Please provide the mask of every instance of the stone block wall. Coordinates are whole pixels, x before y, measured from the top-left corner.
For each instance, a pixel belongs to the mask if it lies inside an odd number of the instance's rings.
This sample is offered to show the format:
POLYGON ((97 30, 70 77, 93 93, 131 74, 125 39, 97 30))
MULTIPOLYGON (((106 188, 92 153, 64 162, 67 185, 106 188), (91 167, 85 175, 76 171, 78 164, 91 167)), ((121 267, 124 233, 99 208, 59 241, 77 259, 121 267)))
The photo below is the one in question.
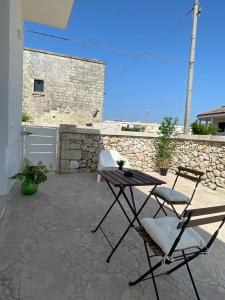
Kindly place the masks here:
MULTIPOLYGON (((80 129, 65 125, 60 128, 61 134, 61 168, 62 172, 68 172, 74 170, 94 171, 97 167, 99 152, 103 149, 115 149, 122 154, 126 156, 129 160, 131 168, 134 168, 149 172, 156 171, 155 158, 154 137, 144 133, 136 133, 132 132, 120 133, 106 132, 94 129, 80 129)), ((223 189, 225 192, 225 137, 210 137, 188 136, 186 137, 181 137, 177 145, 170 172, 174 173, 177 167, 181 165, 187 167, 201 170, 205 172, 202 182, 202 184, 212 189, 223 189)))
POLYGON ((138 136, 112 136, 102 135, 100 140, 102 144, 102 149, 115 149, 120 153, 128 158, 131 168, 138 169, 145 171, 153 171, 155 167, 154 159, 155 151, 153 142, 153 138, 138 136))
POLYGON ((190 168, 202 170, 205 174, 203 177, 202 184, 214 190, 222 188, 225 189, 225 140, 221 141, 225 138, 219 138, 216 140, 221 140, 220 142, 211 140, 212 141, 202 140, 180 140, 176 148, 173 162, 171 170, 175 171, 176 167, 179 165, 190 168))
POLYGON ((33 123, 38 124, 59 124, 63 123, 70 124, 85 124, 93 121, 93 113, 98 109, 98 113, 94 121, 98 122, 102 120, 104 89, 105 64, 101 62, 97 61, 62 55, 50 52, 28 49, 24 49, 23 76, 23 111, 27 112, 32 118, 33 123), (34 92, 34 79, 44 80, 44 92, 34 92))
POLYGON ((76 169, 85 169, 86 171, 91 170, 96 170, 98 159, 98 155, 100 148, 100 136, 96 134, 82 133, 61 133, 61 172, 76 169))
POLYGON ((61 150, 61 171, 68 171, 74 169, 82 169, 87 171, 96 170, 98 161, 99 152, 104 149, 114 149, 126 156, 129 160, 131 167, 144 170, 146 171, 154 169, 154 151, 153 138, 142 136, 138 133, 131 133, 132 135, 127 134, 117 135, 109 135, 96 129, 81 129, 73 127, 69 125, 62 125, 60 128, 61 150))

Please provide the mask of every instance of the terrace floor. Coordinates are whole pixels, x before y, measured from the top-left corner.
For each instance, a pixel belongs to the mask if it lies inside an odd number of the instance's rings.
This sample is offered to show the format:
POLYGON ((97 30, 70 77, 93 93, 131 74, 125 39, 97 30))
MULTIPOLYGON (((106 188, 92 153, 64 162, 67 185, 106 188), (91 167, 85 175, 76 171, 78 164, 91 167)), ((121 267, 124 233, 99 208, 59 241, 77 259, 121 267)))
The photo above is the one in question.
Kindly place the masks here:
MULTIPOLYGON (((131 230, 112 258, 109 265, 105 261, 110 249, 101 232, 93 234, 91 230, 105 212, 111 202, 112 196, 105 183, 96 184, 96 178, 94 174, 81 174, 51 175, 45 184, 41 185, 37 194, 31 197, 23 197, 16 186, 10 196, 6 210, 0 225, 0 300, 144 300, 155 299, 154 289, 151 281, 145 281, 134 287, 128 287, 128 281, 133 280, 147 269, 147 263, 142 242, 135 230, 131 230)), ((215 300, 225 299, 225 231, 223 228, 208 256, 198 258, 190 264, 202 299, 215 300)), ((185 267, 169 276, 160 277, 157 281, 162 300, 180 299, 185 300, 196 299, 185 267)), ((112 242, 117 241, 127 224, 119 208, 115 207, 103 227, 111 237, 112 242)), ((192 207, 199 207, 225 204, 225 196, 200 186, 194 199, 192 207)), ((152 216, 157 207, 155 201, 150 201, 143 212, 143 216, 152 216)), ((212 225, 198 229, 206 240, 212 230, 212 225)), ((140 200, 144 198, 147 188, 135 189, 135 194, 140 200)), ((181 182, 180 188, 187 192, 190 191, 190 181, 181 182)), ((170 175, 164 178, 170 187, 175 176, 170 175)))

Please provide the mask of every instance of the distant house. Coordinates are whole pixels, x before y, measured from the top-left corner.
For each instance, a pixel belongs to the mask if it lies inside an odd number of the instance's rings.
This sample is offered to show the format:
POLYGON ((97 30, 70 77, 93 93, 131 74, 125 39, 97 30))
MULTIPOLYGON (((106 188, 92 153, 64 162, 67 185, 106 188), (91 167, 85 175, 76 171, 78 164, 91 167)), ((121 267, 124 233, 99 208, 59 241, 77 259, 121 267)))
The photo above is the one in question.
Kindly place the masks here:
POLYGON ((204 113, 199 114, 197 117, 200 123, 204 122, 207 124, 211 123, 212 124, 218 127, 218 131, 222 133, 225 133, 225 106, 223 106, 204 113))

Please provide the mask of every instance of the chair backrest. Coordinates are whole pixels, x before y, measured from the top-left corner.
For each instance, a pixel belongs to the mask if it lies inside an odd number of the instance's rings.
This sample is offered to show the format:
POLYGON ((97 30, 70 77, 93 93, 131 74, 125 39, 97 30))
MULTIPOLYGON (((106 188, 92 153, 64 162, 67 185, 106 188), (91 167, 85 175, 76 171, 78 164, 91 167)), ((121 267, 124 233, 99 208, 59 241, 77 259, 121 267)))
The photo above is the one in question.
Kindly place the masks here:
POLYGON ((186 210, 183 216, 186 219, 182 221, 178 224, 177 229, 180 229, 180 232, 175 241, 170 251, 169 256, 173 256, 172 255, 184 232, 186 228, 191 227, 195 227, 201 225, 209 224, 219 222, 219 226, 216 229, 211 237, 208 242, 200 251, 201 252, 207 251, 213 243, 216 238, 218 234, 220 229, 221 229, 225 222, 225 205, 220 206, 211 207, 203 208, 186 210), (208 217, 202 218, 198 218, 193 220, 192 218, 195 217, 203 216, 204 215, 208 215, 208 217))
POLYGON ((129 163, 127 159, 120 154, 120 153, 113 149, 105 149, 100 152, 99 158, 99 164, 100 168, 103 167, 118 167, 117 162, 117 160, 125 160, 125 163, 124 167, 129 167, 129 163))
POLYGON ((189 179, 193 181, 201 181, 201 178, 204 174, 204 172, 197 170, 184 167, 179 166, 178 168, 178 172, 177 170, 176 175, 189 179))
POLYGON ((116 151, 112 150, 104 149, 106 150, 102 150, 99 155, 99 161, 102 166, 107 167, 115 167, 117 166, 115 156, 116 155, 116 151))
POLYGON ((178 169, 177 173, 176 171, 176 176, 172 189, 174 189, 176 184, 179 177, 182 177, 193 181, 196 182, 194 189, 191 196, 191 200, 192 200, 196 191, 198 185, 201 180, 203 175, 204 175, 204 172, 201 171, 188 168, 179 166, 178 169))
POLYGON ((196 227, 196 226, 219 222, 223 221, 225 218, 225 205, 221 205, 223 206, 207 207, 208 208, 190 209, 185 211, 183 217, 187 219, 186 220, 179 223, 178 228, 178 229, 182 229, 184 227, 196 227), (202 218, 197 218, 193 219, 193 217, 197 217, 207 215, 209 216, 202 218))

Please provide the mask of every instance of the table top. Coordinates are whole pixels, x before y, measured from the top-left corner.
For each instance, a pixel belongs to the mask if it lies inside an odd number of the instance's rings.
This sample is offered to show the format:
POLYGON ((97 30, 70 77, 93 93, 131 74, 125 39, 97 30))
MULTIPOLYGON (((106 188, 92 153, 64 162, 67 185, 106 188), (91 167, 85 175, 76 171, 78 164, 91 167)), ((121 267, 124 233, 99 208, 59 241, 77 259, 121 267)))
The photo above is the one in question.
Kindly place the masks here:
POLYGON ((116 187, 121 186, 138 186, 159 185, 167 183, 163 181, 147 174, 139 170, 125 169, 122 171, 118 169, 114 170, 98 170, 97 172, 116 187), (130 171, 133 173, 133 177, 128 177, 124 175, 124 171, 130 171))

